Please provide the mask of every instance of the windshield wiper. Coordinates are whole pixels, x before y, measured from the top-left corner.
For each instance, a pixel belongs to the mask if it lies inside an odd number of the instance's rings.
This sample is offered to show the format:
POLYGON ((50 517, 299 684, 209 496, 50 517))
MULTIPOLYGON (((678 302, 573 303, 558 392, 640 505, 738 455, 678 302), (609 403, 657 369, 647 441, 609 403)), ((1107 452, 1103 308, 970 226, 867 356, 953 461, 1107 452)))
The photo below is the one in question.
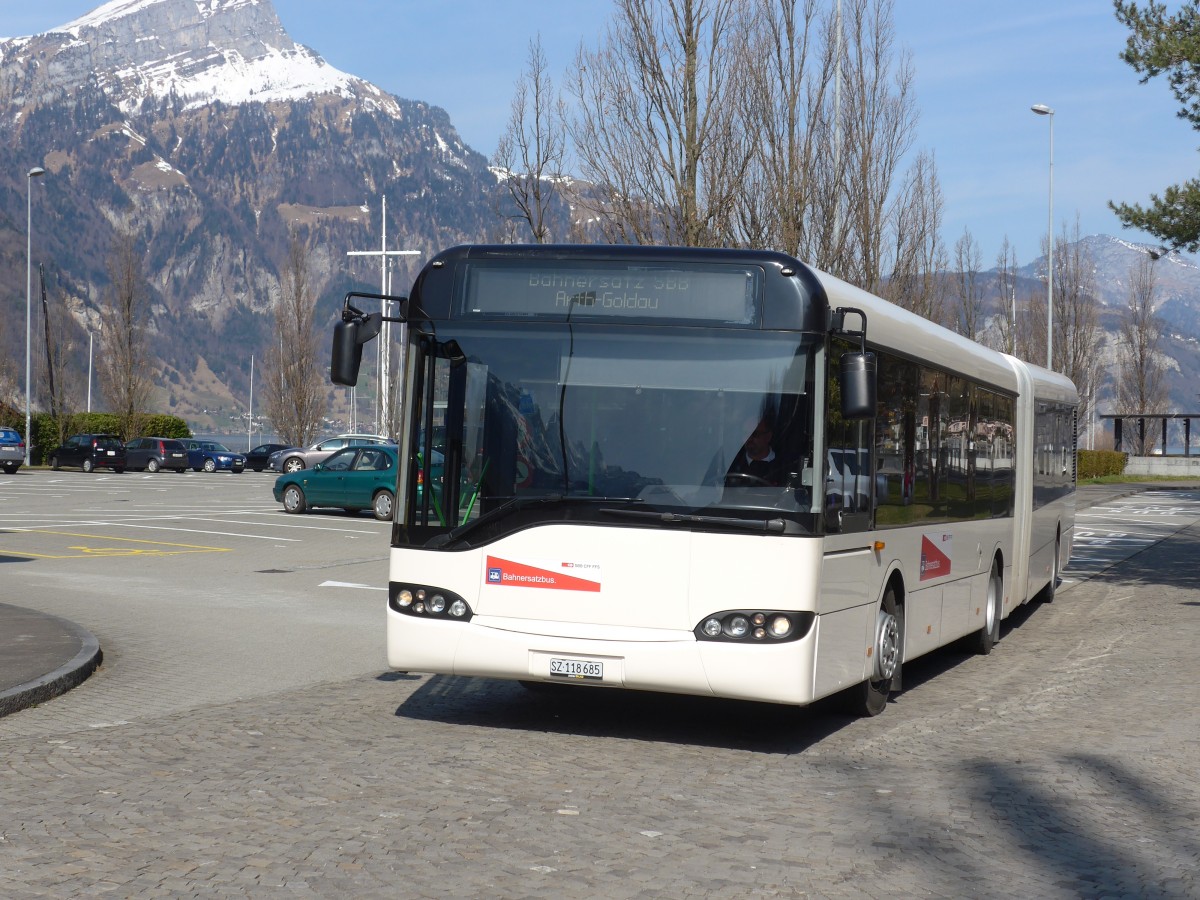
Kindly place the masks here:
POLYGON ((752 520, 719 516, 665 512, 604 508, 599 512, 622 517, 647 519, 668 524, 714 525, 775 534, 782 534, 787 532, 787 522, 781 518, 766 520, 752 520))
POLYGON ((441 546, 461 539, 478 528, 496 521, 518 511, 541 505, 559 505, 605 503, 641 503, 640 498, 626 497, 576 495, 566 495, 557 493, 537 496, 513 496, 497 507, 482 515, 477 519, 467 522, 436 538, 429 542, 429 546, 441 546))

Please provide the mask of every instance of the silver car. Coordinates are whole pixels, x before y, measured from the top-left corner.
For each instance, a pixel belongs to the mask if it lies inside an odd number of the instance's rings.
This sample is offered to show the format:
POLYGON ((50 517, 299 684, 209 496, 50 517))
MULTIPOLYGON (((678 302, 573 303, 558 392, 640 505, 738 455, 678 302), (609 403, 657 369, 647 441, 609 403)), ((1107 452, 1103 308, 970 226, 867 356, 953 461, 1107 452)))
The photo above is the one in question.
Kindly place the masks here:
POLYGON ((307 448, 292 447, 277 451, 270 455, 268 465, 271 470, 285 473, 289 473, 312 467, 326 459, 338 450, 348 446, 367 445, 391 445, 395 443, 383 436, 362 434, 344 434, 322 440, 307 448))
POLYGON ((14 474, 25 462, 26 449, 24 441, 19 433, 12 428, 0 427, 0 464, 6 474, 14 474))

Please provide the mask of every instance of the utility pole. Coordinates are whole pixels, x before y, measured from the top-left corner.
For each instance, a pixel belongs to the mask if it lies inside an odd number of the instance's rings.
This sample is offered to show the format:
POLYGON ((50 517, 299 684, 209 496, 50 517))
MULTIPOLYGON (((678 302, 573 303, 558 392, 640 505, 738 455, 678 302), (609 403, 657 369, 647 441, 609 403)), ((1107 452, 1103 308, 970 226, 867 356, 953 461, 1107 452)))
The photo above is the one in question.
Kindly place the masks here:
MULTIPOLYGON (((376 404, 376 432, 383 433, 386 428, 385 421, 389 416, 391 396, 390 374, 391 358, 391 323, 387 319, 392 316, 391 301, 384 300, 382 312, 384 317, 381 330, 378 351, 378 394, 376 404)), ((381 294, 388 294, 388 273, 390 257, 419 255, 420 251, 412 250, 388 250, 386 246, 386 196, 382 196, 381 231, 382 236, 380 249, 376 251, 348 251, 347 256, 379 256, 381 269, 381 294)), ((406 341, 406 335, 402 327, 401 339, 406 341)))

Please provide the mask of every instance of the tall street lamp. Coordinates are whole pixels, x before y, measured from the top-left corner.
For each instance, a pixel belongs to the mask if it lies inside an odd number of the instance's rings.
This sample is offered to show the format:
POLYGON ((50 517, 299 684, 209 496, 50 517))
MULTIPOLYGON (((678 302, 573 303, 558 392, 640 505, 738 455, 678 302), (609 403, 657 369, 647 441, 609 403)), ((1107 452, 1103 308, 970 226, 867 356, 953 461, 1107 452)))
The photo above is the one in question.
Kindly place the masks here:
POLYGON ((1053 297, 1054 245, 1053 222, 1053 122, 1054 110, 1044 104, 1035 104, 1030 109, 1037 115, 1049 117, 1049 203, 1048 226, 1047 299, 1047 369, 1053 369, 1052 347, 1053 343, 1053 297))
POLYGON ((26 451, 25 466, 31 465, 31 454, 33 442, 31 430, 31 316, 32 306, 31 237, 32 179, 45 175, 45 170, 39 166, 29 170, 27 177, 27 299, 26 322, 26 360, 25 383, 25 441, 26 451))

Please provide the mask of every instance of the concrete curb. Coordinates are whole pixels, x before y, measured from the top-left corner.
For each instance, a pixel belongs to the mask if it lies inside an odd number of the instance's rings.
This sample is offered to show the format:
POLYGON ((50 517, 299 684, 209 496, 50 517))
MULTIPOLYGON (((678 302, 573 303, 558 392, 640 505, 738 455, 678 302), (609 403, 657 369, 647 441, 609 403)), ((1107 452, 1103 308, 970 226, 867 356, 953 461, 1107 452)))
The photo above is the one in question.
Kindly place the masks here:
POLYGON ((93 634, 75 623, 58 617, 42 614, 46 619, 53 620, 56 625, 79 640, 81 647, 74 657, 62 666, 36 679, 0 692, 0 717, 31 707, 63 694, 85 681, 101 663, 103 656, 98 640, 93 634))

